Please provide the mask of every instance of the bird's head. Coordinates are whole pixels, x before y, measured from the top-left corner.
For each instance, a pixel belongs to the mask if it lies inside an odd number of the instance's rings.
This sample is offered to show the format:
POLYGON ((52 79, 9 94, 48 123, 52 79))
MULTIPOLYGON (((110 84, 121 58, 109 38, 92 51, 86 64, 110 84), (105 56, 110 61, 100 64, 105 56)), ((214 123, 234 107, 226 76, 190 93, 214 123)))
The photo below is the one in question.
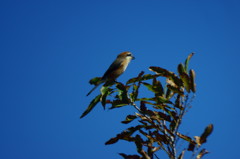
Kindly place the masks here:
POLYGON ((136 58, 131 54, 133 53, 126 51, 128 52, 123 52, 118 55, 117 58, 120 59, 125 59, 129 61, 133 60, 136 58))

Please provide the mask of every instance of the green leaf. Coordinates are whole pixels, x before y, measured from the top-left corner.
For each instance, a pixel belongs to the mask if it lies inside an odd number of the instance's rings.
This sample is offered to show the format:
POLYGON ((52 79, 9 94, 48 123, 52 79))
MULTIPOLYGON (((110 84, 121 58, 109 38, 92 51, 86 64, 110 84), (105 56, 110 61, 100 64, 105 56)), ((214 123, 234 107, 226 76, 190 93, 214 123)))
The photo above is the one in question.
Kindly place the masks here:
POLYGON ((89 82, 91 85, 96 85, 100 83, 101 79, 101 77, 94 77, 96 78, 92 78, 89 82))
POLYGON ((189 77, 187 73, 182 73, 180 76, 184 84, 184 86, 187 92, 189 93, 190 91, 190 81, 189 77))
POLYGON ((152 85, 148 83, 144 82, 141 83, 149 89, 147 90, 149 90, 155 93, 155 91, 152 85))
POLYGON ((144 73, 144 71, 141 71, 138 75, 138 77, 132 78, 128 80, 126 84, 134 83, 140 81, 141 78, 144 73))
POLYGON ((81 118, 82 118, 88 114, 97 104, 99 102, 102 95, 99 95, 97 96, 93 99, 88 107, 83 113, 80 117, 81 118))
POLYGON ((189 79, 190 77, 190 89, 193 90, 191 91, 195 93, 196 91, 195 77, 196 76, 194 70, 191 69, 189 72, 189 77, 190 75, 189 79))
POLYGON ((134 84, 133 85, 133 90, 131 94, 130 93, 130 98, 131 98, 133 102, 135 102, 138 96, 138 91, 141 83, 138 83, 138 85, 134 84))
POLYGON ((128 115, 124 121, 122 121, 123 124, 127 124, 131 122, 138 117, 135 115, 128 115))
POLYGON ((108 86, 105 87, 104 85, 101 89, 101 93, 102 95, 100 100, 104 109, 105 109, 106 101, 106 97, 107 99, 108 94, 110 94, 110 90, 108 86))
POLYGON ((183 64, 181 62, 178 66, 178 73, 181 74, 185 72, 186 73, 187 73, 183 64))
POLYGON ((185 61, 185 71, 188 72, 188 68, 189 62, 191 58, 194 54, 195 53, 193 53, 189 54, 189 55, 185 61))
POLYGON ((161 103, 167 103, 172 104, 172 102, 166 98, 165 98, 161 96, 157 96, 155 99, 155 100, 158 104, 161 103))
POLYGON ((169 76, 172 72, 169 71, 163 68, 154 66, 150 66, 149 69, 151 71, 152 71, 161 76, 168 77, 169 77, 169 76))

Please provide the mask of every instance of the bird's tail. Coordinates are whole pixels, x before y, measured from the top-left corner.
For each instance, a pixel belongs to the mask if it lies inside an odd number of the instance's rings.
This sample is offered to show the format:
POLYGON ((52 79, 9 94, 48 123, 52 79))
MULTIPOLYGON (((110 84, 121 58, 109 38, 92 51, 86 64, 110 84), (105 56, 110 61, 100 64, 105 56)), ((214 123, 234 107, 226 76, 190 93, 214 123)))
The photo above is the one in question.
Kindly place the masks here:
POLYGON ((100 84, 104 83, 104 81, 102 79, 98 84, 93 87, 95 88, 92 88, 86 96, 90 95, 100 84))

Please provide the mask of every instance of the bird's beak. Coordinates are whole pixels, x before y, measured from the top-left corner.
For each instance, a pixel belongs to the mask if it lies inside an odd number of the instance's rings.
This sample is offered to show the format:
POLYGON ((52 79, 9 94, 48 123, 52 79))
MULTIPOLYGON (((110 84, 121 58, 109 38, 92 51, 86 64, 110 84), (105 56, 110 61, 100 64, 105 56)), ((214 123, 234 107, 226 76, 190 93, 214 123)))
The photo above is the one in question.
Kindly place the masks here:
POLYGON ((132 60, 136 59, 134 58, 136 57, 132 56, 132 60))

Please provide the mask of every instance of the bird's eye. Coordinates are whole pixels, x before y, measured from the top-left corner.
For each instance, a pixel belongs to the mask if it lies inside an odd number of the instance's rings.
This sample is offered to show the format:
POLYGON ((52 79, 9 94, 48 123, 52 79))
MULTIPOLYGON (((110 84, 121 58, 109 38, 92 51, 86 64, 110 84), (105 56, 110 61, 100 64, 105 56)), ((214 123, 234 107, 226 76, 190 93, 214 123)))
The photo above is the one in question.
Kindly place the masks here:
POLYGON ((130 53, 126 55, 128 56, 133 56, 130 54, 130 53))

